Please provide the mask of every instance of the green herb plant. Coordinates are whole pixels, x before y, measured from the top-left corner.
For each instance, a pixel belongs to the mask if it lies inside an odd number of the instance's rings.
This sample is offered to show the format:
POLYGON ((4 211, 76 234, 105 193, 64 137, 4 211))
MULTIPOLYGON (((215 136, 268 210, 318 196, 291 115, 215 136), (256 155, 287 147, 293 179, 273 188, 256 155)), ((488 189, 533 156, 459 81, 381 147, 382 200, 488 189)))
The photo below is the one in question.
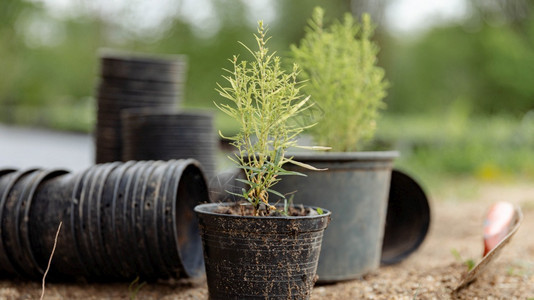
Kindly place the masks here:
MULTIPOLYGON (((269 194, 275 195, 285 200, 285 196, 271 188, 285 175, 304 175, 300 173, 284 170, 283 165, 287 163, 292 163, 310 169, 319 170, 309 165, 296 161, 286 155, 287 148, 297 147, 297 137, 304 130, 315 124, 300 124, 296 118, 312 106, 309 96, 304 96, 301 92, 302 83, 297 78, 300 69, 294 64, 291 72, 286 72, 281 65, 281 58, 273 53, 266 47, 270 38, 266 36, 267 31, 261 20, 258 24, 258 33, 254 35, 258 48, 255 52, 241 42, 239 43, 252 55, 253 61, 240 60, 235 55, 230 61, 233 66, 233 70, 225 70, 228 75, 222 75, 228 85, 224 86, 217 84, 217 90, 222 97, 226 99, 226 103, 214 103, 220 110, 235 119, 240 126, 240 130, 235 136, 227 137, 237 150, 234 156, 229 158, 244 170, 245 178, 241 181, 246 184, 247 189, 243 188, 241 194, 234 194, 243 198, 252 204, 254 216, 268 215, 277 208, 269 203, 269 194)), ((328 149, 324 147, 305 147, 313 149, 328 149)))
POLYGON ((324 112, 324 117, 318 125, 309 130, 317 143, 330 145, 335 151, 357 151, 374 136, 376 129, 376 120, 379 114, 379 110, 385 107, 383 100, 388 84, 385 79, 385 71, 377 65, 378 46, 371 39, 374 33, 374 27, 368 14, 363 14, 360 22, 355 21, 351 14, 347 13, 344 17, 343 22, 336 20, 326 29, 323 23, 324 11, 321 7, 316 7, 306 29, 306 33, 299 46, 291 45, 291 54, 295 61, 302 69, 299 79, 308 81, 303 91, 311 95, 324 112))

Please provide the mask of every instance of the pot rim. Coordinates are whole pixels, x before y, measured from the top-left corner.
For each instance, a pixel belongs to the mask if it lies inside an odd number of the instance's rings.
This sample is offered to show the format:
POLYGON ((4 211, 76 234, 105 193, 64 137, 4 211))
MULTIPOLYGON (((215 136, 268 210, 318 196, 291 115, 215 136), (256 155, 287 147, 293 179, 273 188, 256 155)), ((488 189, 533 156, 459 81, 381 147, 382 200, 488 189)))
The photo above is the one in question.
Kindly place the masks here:
POLYGON ((367 151, 345 152, 288 152, 286 156, 293 156, 296 160, 319 161, 329 161, 333 160, 350 161, 363 161, 374 160, 387 161, 392 160, 400 156, 399 151, 393 150, 387 151, 367 151))
POLYGON ((319 162, 342 161, 392 161, 396 158, 400 156, 400 152, 395 150, 381 151, 367 151, 345 152, 336 152, 318 151, 305 150, 301 151, 288 151, 285 157, 292 157, 299 161, 312 161, 319 162))
MULTIPOLYGON (((217 213, 207 209, 213 209, 220 206, 231 206, 236 204, 236 202, 224 202, 222 203, 209 203, 199 204, 195 206, 194 211, 199 214, 202 214, 215 216, 232 218, 241 219, 252 219, 256 220, 260 219, 273 220, 290 220, 313 219, 332 216, 330 211, 321 207, 323 214, 310 216, 243 216, 217 213)), ((316 206, 302 205, 305 208, 311 208, 316 209, 316 206)), ((277 206, 282 206, 280 205, 274 205, 277 206)), ((299 204, 295 205, 301 206, 299 204)))
POLYGON ((296 160, 317 161, 330 161, 334 160, 347 161, 368 161, 372 160, 381 161, 390 161, 400 156, 399 151, 393 150, 387 151, 367 151, 345 152, 311 152, 307 151, 299 152, 298 151, 292 152, 288 152, 286 156, 293 156, 296 160))
POLYGON ((116 60, 125 63, 140 63, 169 65, 182 65, 188 63, 188 56, 183 54, 154 54, 143 52, 127 51, 103 47, 98 50, 98 53, 101 59, 108 60, 116 60))
MULTIPOLYGON (((151 118, 148 120, 159 120, 161 119, 168 120, 167 117, 196 117, 194 118, 210 121, 214 118, 215 112, 213 109, 194 108, 185 110, 183 109, 171 107, 134 107, 130 108, 125 108, 121 110, 120 114, 120 118, 126 119, 151 118)), ((183 121, 183 119, 170 119, 172 120, 183 121)))
POLYGON ((411 208, 417 216, 413 215, 403 216, 409 220, 416 223, 419 221, 421 226, 416 229, 411 228, 411 233, 416 236, 415 240, 411 239, 407 242, 404 240, 394 244, 386 243, 396 232, 391 233, 390 231, 400 224, 393 221, 387 222, 387 214, 386 217, 386 224, 384 230, 382 253, 380 261, 382 265, 391 265, 396 264, 404 260, 418 250, 423 243, 429 232, 432 220, 432 212, 430 203, 426 191, 414 177, 401 170, 394 168, 391 175, 391 182, 388 199, 388 211, 390 206, 394 206, 395 202, 400 203, 411 208), (393 181, 402 182, 401 186, 398 182, 395 186, 393 181), (391 193, 396 189, 397 193, 391 193), (397 190, 401 189, 402 193, 397 190))

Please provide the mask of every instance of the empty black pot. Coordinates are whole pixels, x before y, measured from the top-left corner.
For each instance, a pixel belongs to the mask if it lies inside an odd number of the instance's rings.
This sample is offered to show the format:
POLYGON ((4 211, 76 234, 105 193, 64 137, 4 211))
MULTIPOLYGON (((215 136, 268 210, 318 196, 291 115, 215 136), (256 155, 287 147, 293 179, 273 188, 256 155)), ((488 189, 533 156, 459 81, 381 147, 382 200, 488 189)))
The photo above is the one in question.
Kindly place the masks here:
POLYGON ((102 77, 118 79, 125 79, 151 82, 172 83, 183 83, 185 80, 185 73, 187 66, 187 57, 183 55, 169 55, 157 54, 137 53, 127 52, 109 49, 102 49, 100 52, 101 68, 100 72, 102 77))
POLYGON ((60 170, 49 170, 32 169, 23 171, 0 172, 0 232, 2 233, 0 247, 0 266, 2 269, 2 274, 35 279, 42 277, 44 266, 38 263, 39 257, 34 254, 31 236, 32 233, 30 228, 35 220, 33 218, 31 209, 34 205, 33 200, 40 186, 45 182, 66 173, 66 171, 60 170))
POLYGON ((391 176, 386 222, 382 250, 381 263, 386 265, 397 263, 403 260, 419 248, 426 236, 430 225, 430 209, 428 200, 423 189, 414 179, 404 172, 394 169, 391 176))
POLYGON ((207 177, 211 178, 215 173, 216 161, 215 157, 218 145, 218 141, 213 122, 213 113, 205 111, 174 111, 148 108, 150 109, 132 109, 123 111, 122 116, 123 160, 162 160, 192 158, 200 162, 207 177))
POLYGON ((204 249, 206 272, 210 299, 309 299, 316 279, 315 275, 320 252, 323 233, 329 222, 330 212, 324 210, 325 214, 313 216, 291 217, 254 217, 240 216, 216 213, 216 209, 222 205, 235 205, 232 203, 224 204, 203 204, 196 207, 195 211, 198 215, 204 249))
POLYGON ((41 278, 50 256, 59 222, 63 222, 49 275, 49 279, 66 280, 83 277, 91 281, 124 280, 130 281, 138 276, 145 280, 172 278, 199 277, 204 274, 201 240, 199 235, 196 217, 193 211, 194 206, 209 200, 206 182, 198 161, 189 159, 168 161, 120 162, 97 165, 77 174, 67 174, 63 171, 49 171, 33 170, 22 172, 0 172, 1 218, 0 273, 35 279, 41 278))

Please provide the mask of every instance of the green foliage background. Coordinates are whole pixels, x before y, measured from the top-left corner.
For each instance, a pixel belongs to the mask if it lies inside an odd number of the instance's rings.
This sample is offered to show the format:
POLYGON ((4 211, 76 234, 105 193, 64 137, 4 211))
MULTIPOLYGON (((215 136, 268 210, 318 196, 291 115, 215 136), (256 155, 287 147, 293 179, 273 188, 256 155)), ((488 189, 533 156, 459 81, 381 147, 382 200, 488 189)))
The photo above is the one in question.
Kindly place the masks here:
MULTIPOLYGON (((379 22, 375 39, 380 47, 379 64, 386 70, 386 77, 391 84, 386 101, 388 107, 378 125, 377 147, 393 147, 403 151, 397 165, 417 172, 459 174, 501 174, 534 174, 531 111, 534 107, 534 2, 526 0, 466 0, 471 12, 465 19, 441 25, 414 37, 390 34, 379 22)), ((116 19, 129 17, 127 9, 116 16, 107 16, 89 8, 90 0, 79 1, 79 10, 61 17, 51 13, 40 1, 8 0, 0 2, 0 122, 90 132, 94 124, 96 87, 98 80, 98 49, 104 47, 151 53, 181 53, 189 56, 189 69, 185 95, 186 105, 190 107, 211 107, 216 98, 215 83, 220 80, 221 69, 226 66, 227 60, 240 50, 236 41, 249 42, 256 23, 248 19, 245 1, 210 0, 220 29, 213 36, 199 35, 197 29, 185 19, 169 18, 157 32, 136 32, 116 19)), ((340 18, 347 11, 362 15, 357 8, 370 1, 356 0, 296 0, 290 1, 274 0, 270 2, 276 14, 276 21, 269 24, 273 37, 271 48, 285 57, 290 44, 297 43, 304 34, 305 24, 315 6, 322 5, 327 12, 327 17, 340 18)), ((221 117, 218 125, 225 131, 232 131, 233 125, 221 117)), ((380 10, 374 12, 373 20, 384 20, 380 10)), ((132 5, 140 5, 143 1, 131 0, 132 5)), ((396 0, 380 1, 387 4, 396 0)))

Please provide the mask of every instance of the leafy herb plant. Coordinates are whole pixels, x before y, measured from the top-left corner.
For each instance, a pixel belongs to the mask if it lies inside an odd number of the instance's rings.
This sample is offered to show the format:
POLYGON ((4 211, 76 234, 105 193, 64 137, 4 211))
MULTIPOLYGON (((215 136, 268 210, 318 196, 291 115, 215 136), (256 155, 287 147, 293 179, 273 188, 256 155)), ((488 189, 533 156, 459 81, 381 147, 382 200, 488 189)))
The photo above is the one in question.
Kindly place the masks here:
MULTIPOLYGON (((235 156, 229 158, 244 170, 246 178, 242 181, 247 185, 247 189, 242 189, 242 193, 237 195, 242 197, 252 204, 254 215, 268 214, 277 208, 269 203, 269 194, 276 195, 285 200, 284 196, 271 188, 285 175, 304 175, 300 173, 284 170, 283 165, 289 162, 306 168, 318 170, 313 167, 296 161, 285 155, 288 148, 297 146, 296 140, 300 133, 315 124, 300 124, 295 118, 312 106, 309 96, 304 96, 301 92, 302 83, 297 78, 300 69, 295 65, 290 73, 282 69, 280 57, 270 52, 266 46, 270 38, 266 36, 267 30, 261 21, 258 24, 258 33, 254 35, 256 40, 258 49, 254 51, 244 44, 240 43, 252 56, 252 61, 239 60, 237 55, 230 60, 233 66, 233 70, 225 70, 227 74, 223 76, 228 86, 217 85, 217 92, 228 101, 224 103, 215 103, 220 110, 235 119, 240 124, 240 130, 235 136, 227 137, 237 149, 235 156), (263 203, 266 211, 260 210, 263 203)), ((315 149, 325 149, 322 147, 311 147, 315 149)))
POLYGON ((385 73, 383 69, 377 66, 378 46, 371 40, 374 30, 369 14, 362 14, 361 23, 355 21, 351 14, 347 13, 344 17, 343 22, 336 20, 326 29, 323 24, 324 12, 323 8, 317 7, 308 23, 305 36, 301 41, 299 46, 291 45, 291 52, 295 61, 302 69, 299 78, 308 81, 304 91, 312 96, 314 101, 324 110, 324 117, 319 124, 310 130, 317 143, 330 145, 335 151, 356 151, 374 136, 379 109, 384 108, 383 98, 385 97, 388 84, 384 79, 385 73))

